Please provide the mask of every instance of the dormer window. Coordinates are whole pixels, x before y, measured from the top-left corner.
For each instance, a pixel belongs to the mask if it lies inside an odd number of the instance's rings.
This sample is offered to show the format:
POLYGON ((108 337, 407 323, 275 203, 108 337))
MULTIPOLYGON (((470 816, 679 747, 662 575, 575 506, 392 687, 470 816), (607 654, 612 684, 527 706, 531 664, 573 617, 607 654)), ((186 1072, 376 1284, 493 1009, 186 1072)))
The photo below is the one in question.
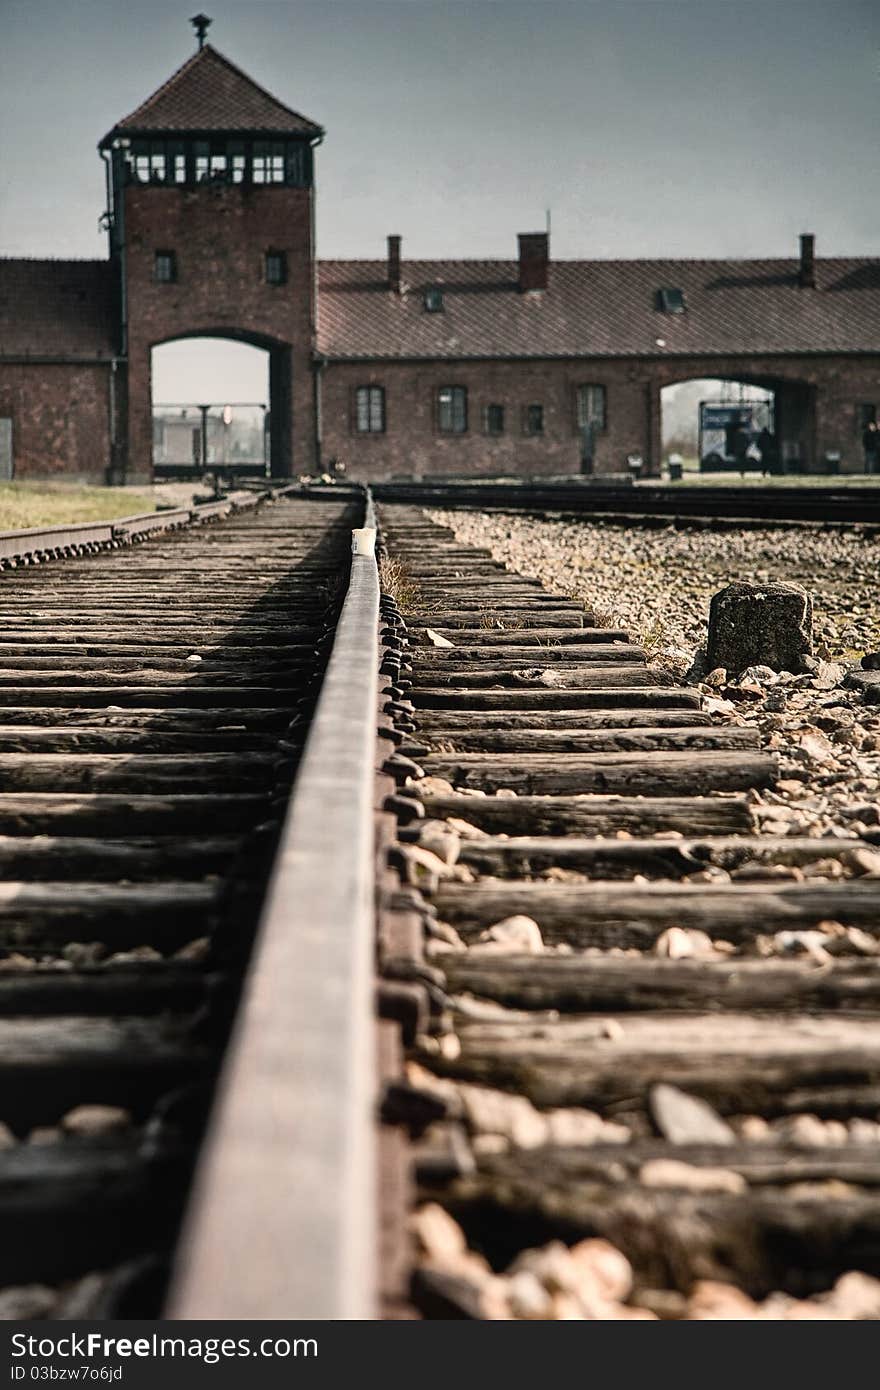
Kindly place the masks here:
POLYGON ((424 298, 424 307, 426 311, 434 313, 443 311, 444 307, 443 292, 439 287, 431 287, 425 291, 424 298))
POLYGON ((684 292, 679 288, 664 287, 657 291, 657 307, 659 311, 669 314, 684 314, 685 310, 684 292))

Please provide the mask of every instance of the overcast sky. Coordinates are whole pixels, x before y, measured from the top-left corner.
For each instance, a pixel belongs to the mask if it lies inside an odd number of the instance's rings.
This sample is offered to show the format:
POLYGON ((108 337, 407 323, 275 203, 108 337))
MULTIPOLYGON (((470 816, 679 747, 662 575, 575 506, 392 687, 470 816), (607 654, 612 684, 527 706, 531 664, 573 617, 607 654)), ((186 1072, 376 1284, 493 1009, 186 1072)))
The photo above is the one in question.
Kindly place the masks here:
MULTIPOLYGON (((880 3, 870 0, 429 0, 207 0, 213 44, 287 104, 326 126, 327 138, 318 153, 318 251, 324 257, 382 256, 388 232, 403 234, 405 256, 512 257, 517 232, 542 229, 550 208, 554 256, 793 256, 799 231, 816 232, 818 254, 880 254, 880 178, 877 149, 880 84, 880 3)), ((98 139, 168 77, 196 46, 187 20, 196 0, 0 0, 0 255, 104 256, 107 247, 96 223, 104 204, 103 169, 95 148, 98 139)))

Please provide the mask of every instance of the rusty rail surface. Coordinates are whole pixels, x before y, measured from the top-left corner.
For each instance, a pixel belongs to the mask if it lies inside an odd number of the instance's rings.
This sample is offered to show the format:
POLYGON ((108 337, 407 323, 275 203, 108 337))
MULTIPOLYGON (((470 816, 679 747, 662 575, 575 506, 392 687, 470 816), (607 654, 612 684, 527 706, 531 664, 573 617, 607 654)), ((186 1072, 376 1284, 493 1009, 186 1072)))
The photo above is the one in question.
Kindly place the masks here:
POLYGON ((625 486, 612 479, 597 478, 588 480, 495 479, 393 480, 374 484, 376 499, 381 503, 487 510, 564 512, 586 519, 618 520, 628 524, 639 518, 661 524, 671 521, 708 521, 716 525, 811 523, 880 526, 880 487, 849 488, 838 486, 699 487, 648 482, 625 486))
MULTIPOLYGON (((241 491, 217 501, 98 522, 66 523, 52 526, 0 531, 0 567, 20 561, 33 563, 74 553, 90 552, 115 546, 187 525, 226 516, 236 511, 244 511, 257 505, 263 493, 241 491)), ((281 489, 282 495, 291 489, 281 489)))
POLYGON ((172 1318, 284 1318, 360 1319, 375 1316, 374 1045, 372 1014, 374 931, 373 797, 378 657, 379 580, 375 556, 375 519, 368 494, 365 527, 354 531, 350 580, 321 693, 290 802, 248 976, 182 1236, 167 1313, 172 1318))

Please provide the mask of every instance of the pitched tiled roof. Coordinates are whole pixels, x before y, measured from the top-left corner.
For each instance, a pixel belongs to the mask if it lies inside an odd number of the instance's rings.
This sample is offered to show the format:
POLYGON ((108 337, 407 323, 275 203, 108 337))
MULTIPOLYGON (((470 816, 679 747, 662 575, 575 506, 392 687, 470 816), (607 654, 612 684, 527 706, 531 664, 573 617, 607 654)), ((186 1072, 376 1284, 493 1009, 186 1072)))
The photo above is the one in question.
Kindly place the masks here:
POLYGON ((114 355, 114 290, 110 261, 88 261, 0 259, 0 359, 23 356, 92 358, 107 359, 114 355))
POLYGON ((517 290, 518 264, 511 261, 413 261, 402 264, 402 295, 387 290, 384 261, 329 261, 320 263, 319 348, 328 358, 444 358, 646 356, 843 352, 880 352, 880 259, 817 259, 817 289, 799 287, 796 260, 730 261, 551 261, 547 291, 522 294, 517 290), (677 315, 657 311, 657 291, 663 287, 682 289, 687 312, 677 315), (423 293, 430 285, 443 287, 444 312, 425 311, 423 293))
POLYGON ((269 134, 315 137, 323 133, 320 127, 281 103, 210 45, 206 45, 184 64, 150 97, 134 111, 120 121, 101 143, 106 145, 116 133, 154 134, 191 131, 208 132, 233 132, 256 131, 269 134))

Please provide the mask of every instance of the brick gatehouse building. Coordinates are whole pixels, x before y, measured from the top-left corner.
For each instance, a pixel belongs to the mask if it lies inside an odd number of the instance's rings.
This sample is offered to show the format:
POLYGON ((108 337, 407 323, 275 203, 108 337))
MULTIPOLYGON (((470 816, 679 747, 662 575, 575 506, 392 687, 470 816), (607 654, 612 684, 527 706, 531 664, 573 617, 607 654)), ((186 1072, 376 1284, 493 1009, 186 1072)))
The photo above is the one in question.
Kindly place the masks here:
POLYGON ((661 466, 660 392, 668 384, 696 378, 722 378, 761 386, 775 392, 775 430, 784 453, 809 471, 822 471, 827 452, 837 452, 843 472, 863 471, 862 430, 880 406, 880 258, 815 258, 813 237, 803 236, 795 260, 552 261, 545 233, 520 235, 517 260, 407 261, 394 235, 382 260, 315 261, 313 160, 324 130, 272 96, 205 43, 153 96, 115 125, 98 146, 107 168, 108 260, 0 260, 0 476, 140 481, 152 473, 151 350, 186 337, 226 337, 259 346, 270 353, 271 471, 278 477, 314 472, 339 459, 354 477, 622 472, 628 455, 639 454, 655 475, 661 466))

